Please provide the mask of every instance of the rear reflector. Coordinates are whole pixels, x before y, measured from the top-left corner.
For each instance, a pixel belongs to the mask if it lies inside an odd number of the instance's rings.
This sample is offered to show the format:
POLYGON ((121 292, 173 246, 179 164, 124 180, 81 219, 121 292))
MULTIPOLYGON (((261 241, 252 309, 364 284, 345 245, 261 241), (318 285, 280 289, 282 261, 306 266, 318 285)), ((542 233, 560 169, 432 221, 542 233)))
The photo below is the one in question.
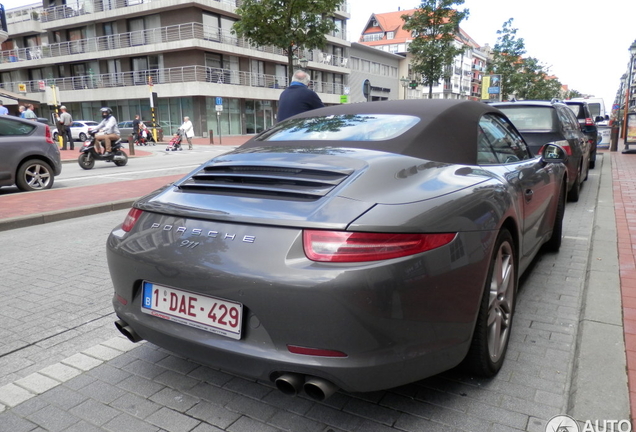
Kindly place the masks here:
POLYGON ((306 230, 303 233, 303 243, 306 256, 311 260, 321 262, 362 262, 384 260, 412 255, 437 248, 450 243, 455 237, 456 233, 425 234, 372 233, 332 231, 306 230))
POLYGON ((330 357, 346 357, 348 355, 340 351, 313 348, 303 347, 291 345, 287 345, 289 352, 296 354, 315 356, 330 357))
POLYGON ((126 232, 129 232, 134 226, 140 217, 143 212, 142 210, 136 208, 132 208, 127 215, 122 225, 122 229, 126 232))

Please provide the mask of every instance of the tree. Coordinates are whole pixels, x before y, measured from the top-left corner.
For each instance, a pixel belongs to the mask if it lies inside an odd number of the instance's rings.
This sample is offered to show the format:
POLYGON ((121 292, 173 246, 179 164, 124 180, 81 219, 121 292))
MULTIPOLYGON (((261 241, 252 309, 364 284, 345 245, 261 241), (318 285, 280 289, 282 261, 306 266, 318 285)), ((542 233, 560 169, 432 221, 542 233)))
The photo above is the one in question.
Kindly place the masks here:
POLYGON ((458 11, 452 6, 464 4, 464 0, 423 0, 419 8, 411 15, 403 15, 404 29, 412 32, 414 37, 409 46, 408 50, 412 57, 412 71, 422 76, 422 84, 429 86, 429 98, 432 98, 432 87, 444 79, 449 79, 451 66, 456 56, 464 52, 465 46, 457 46, 456 39, 460 22, 468 16, 468 10, 458 11))
POLYGON ((518 89, 516 97, 520 99, 545 100, 550 100, 554 98, 561 98, 562 85, 556 77, 549 75, 548 68, 541 64, 537 58, 529 57, 522 60, 522 66, 520 74, 520 81, 525 84, 518 89))
MULTIPOLYGON (((323 49, 326 44, 326 34, 334 32, 337 28, 332 18, 344 0, 243 0, 235 12, 241 16, 241 20, 234 23, 232 31, 240 37, 244 37, 252 44, 258 46, 272 46, 283 49, 288 59, 288 71, 293 71, 293 56, 298 53, 300 49, 323 49)), ((293 74, 289 73, 289 81, 293 74)))
MULTIPOLYGON (((502 96, 511 96, 519 93, 526 85, 522 72, 524 66, 522 57, 526 52, 523 38, 517 39, 516 37, 517 29, 512 27, 513 17, 504 23, 502 29, 497 31, 498 37, 493 50, 493 59, 488 65, 487 72, 491 74, 501 74, 501 92, 502 96)), ((503 98, 508 100, 508 97, 503 98)))

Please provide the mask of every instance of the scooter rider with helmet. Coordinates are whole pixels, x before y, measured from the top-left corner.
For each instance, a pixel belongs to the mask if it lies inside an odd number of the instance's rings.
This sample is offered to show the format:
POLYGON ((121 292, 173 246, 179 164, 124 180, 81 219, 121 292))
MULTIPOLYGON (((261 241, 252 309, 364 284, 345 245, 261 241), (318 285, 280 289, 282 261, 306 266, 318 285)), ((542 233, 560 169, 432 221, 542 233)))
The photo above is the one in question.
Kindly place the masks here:
POLYGON ((100 154, 100 148, 99 144, 101 140, 103 140, 105 149, 104 156, 109 156, 111 153, 111 142, 116 141, 120 138, 120 131, 118 127, 116 118, 113 115, 112 110, 108 107, 103 107, 101 110, 102 120, 93 130, 98 132, 95 136, 95 151, 100 154))

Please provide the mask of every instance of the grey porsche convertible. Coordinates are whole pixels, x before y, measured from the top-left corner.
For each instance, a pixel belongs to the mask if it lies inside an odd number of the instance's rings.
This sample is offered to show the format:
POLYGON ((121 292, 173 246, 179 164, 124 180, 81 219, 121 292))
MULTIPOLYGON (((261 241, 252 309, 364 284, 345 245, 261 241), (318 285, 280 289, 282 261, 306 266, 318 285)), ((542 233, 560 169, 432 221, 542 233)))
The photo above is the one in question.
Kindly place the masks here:
POLYGON ((480 102, 461 100, 409 100, 350 104, 317 109, 286 119, 231 152, 211 159, 185 177, 136 201, 123 223, 113 230, 107 241, 107 257, 114 288, 113 302, 117 328, 132 341, 145 340, 198 362, 253 379, 273 382, 280 391, 294 396, 300 392, 321 401, 338 390, 361 392, 390 388, 422 379, 462 364, 470 373, 492 377, 502 367, 510 335, 519 278, 540 250, 557 251, 561 244, 567 180, 564 149, 549 143, 534 157, 513 124, 496 108, 480 102))

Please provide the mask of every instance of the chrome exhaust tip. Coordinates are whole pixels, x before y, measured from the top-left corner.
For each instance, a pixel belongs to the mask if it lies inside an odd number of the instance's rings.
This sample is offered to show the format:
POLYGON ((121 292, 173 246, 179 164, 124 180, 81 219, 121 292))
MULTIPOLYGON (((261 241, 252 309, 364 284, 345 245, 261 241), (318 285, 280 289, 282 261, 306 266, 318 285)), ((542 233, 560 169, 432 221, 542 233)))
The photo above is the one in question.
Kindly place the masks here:
POLYGON ((304 376, 299 374, 293 373, 285 373, 279 377, 275 379, 275 384, 278 390, 279 390, 284 394, 291 396, 295 396, 302 390, 303 384, 305 380, 304 376))
POLYGON ((324 401, 335 393, 339 388, 334 384, 326 380, 319 378, 315 377, 311 377, 305 381, 303 388, 304 392, 311 398, 317 401, 324 401))

